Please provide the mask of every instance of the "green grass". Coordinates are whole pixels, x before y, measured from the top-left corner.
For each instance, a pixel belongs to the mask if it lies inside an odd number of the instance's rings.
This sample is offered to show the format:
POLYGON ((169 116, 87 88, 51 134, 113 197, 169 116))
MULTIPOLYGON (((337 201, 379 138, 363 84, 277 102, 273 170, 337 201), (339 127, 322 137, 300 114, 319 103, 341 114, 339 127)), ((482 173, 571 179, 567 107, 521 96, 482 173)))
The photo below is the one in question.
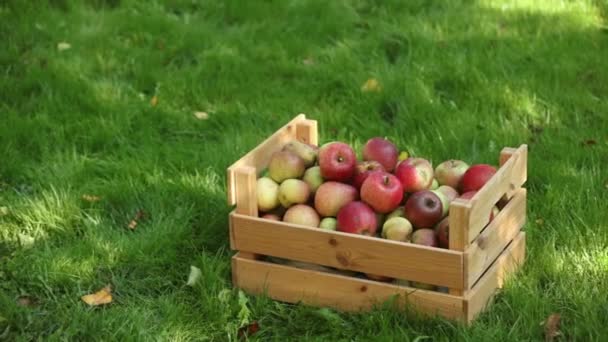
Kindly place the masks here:
POLYGON ((542 321, 552 312, 561 313, 564 340, 599 340, 608 334, 608 231, 607 227, 608 173, 608 4, 604 1, 424 1, 168 1, 98 0, 25 1, 12 0, 0 2, 0 206, 7 210, 0 214, 0 340, 229 340, 244 319, 258 320, 261 329, 253 340, 417 340, 421 337, 437 340, 521 341, 543 339, 542 321), (340 139, 358 146, 376 134, 391 137, 404 149, 437 162, 450 158, 495 164, 501 147, 530 144, 527 263, 496 299, 496 303, 470 327, 438 319, 426 319, 381 308, 370 313, 352 314, 277 303, 263 297, 241 297, 231 288, 225 179, 225 168, 300 111, 319 121, 322 140, 340 139), (113 305, 90 309, 79 298, 111 283, 116 291, 113 305), (191 264, 203 270, 203 280, 193 288, 185 286, 191 264), (384 86, 381 93, 361 93, 360 86, 373 76, 384 86), (148 214, 132 232, 126 226, 140 208, 148 214), (37 302, 32 307, 17 305, 19 296, 28 296, 37 302), (196 120, 193 111, 208 111, 209 120, 196 120), (102 197, 92 204, 81 199, 86 194, 102 197), (72 48, 58 52, 59 42, 68 42, 72 48), (158 106, 149 104, 156 94, 158 106))

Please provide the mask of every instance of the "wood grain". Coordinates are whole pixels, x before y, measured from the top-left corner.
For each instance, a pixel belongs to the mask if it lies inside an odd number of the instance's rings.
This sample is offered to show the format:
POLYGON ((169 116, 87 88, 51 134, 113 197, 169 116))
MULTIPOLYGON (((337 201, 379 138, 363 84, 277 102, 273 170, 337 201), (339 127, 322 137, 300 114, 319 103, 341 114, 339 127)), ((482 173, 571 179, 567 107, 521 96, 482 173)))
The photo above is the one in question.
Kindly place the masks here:
POLYGON ((465 254, 465 264, 468 270, 468 278, 465 282, 465 288, 475 283, 494 261, 509 243, 520 231, 526 220, 526 189, 519 188, 515 195, 493 220, 472 243, 468 248, 465 254))
POLYGON ((267 255, 299 261, 314 263, 327 266, 381 275, 459 289, 463 289, 463 253, 454 251, 399 242, 372 237, 324 230, 241 215, 231 212, 233 243, 233 248, 237 250, 267 255))
POLYGON ((302 303, 309 305, 334 308, 346 311, 353 311, 366 310, 392 299, 398 308, 403 308, 407 305, 429 315, 439 315, 451 319, 462 320, 464 315, 462 298, 436 292, 417 289, 327 273, 295 268, 281 265, 243 259, 237 254, 232 260, 234 285, 249 293, 258 294, 264 294, 276 300, 293 303, 302 303))
POLYGON ((300 122, 296 123, 296 139, 303 142, 314 145, 318 145, 318 136, 317 121, 313 120, 305 120, 300 122))
POLYGON ((527 177, 527 145, 521 145, 511 156, 498 170, 494 175, 475 195, 471 200, 471 208, 468 225, 468 236, 469 242, 476 238, 489 221, 490 212, 494 206, 503 195, 509 191, 513 191, 522 186, 527 177))
POLYGON ((257 196, 257 174, 255 168, 247 166, 242 166, 237 168, 235 172, 236 188, 236 212, 240 214, 258 217, 257 196))
POLYGON ((503 286, 505 279, 519 267, 523 263, 525 256, 525 232, 520 232, 517 236, 501 254, 480 280, 467 295, 465 298, 465 310, 467 322, 470 322, 491 303, 497 290, 503 286))

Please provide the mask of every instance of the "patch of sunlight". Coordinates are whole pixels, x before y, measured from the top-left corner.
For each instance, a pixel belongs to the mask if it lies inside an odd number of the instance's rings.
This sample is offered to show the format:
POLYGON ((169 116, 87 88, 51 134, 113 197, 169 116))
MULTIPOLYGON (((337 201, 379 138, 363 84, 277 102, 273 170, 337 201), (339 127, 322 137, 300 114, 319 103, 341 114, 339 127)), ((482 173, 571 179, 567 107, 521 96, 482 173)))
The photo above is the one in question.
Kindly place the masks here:
POLYGON ((600 25, 602 22, 601 14, 598 8, 590 1, 579 1, 557 0, 546 1, 530 0, 480 0, 478 5, 491 9, 497 10, 503 12, 524 12, 532 14, 536 14, 550 16, 566 16, 571 20, 575 21, 583 27, 600 25))
POLYGON ((501 93, 505 103, 509 108, 512 115, 516 116, 516 120, 523 120, 526 125, 547 125, 559 123, 551 105, 540 98, 534 93, 523 90, 516 91, 505 85, 501 93))
POLYGON ((556 262, 560 265, 559 270, 570 273, 577 276, 599 276, 608 272, 608 250, 599 246, 586 246, 585 249, 581 248, 574 250, 567 250, 557 255, 557 259, 556 262))
POLYGON ((25 204, 17 210, 15 214, 21 223, 21 230, 36 238, 46 237, 50 231, 67 231, 76 221, 80 219, 80 210, 74 198, 66 190, 58 190, 53 187, 49 190, 45 190, 40 194, 34 198, 28 198, 25 204))
POLYGON ((124 98, 122 90, 119 84, 108 80, 100 80, 91 83, 93 92, 96 98, 99 102, 104 103, 116 104, 121 102, 124 98))
POLYGON ((147 184, 161 184, 163 183, 176 184, 192 188, 204 190, 205 192, 220 193, 224 192, 224 184, 221 177, 214 171, 210 167, 196 172, 194 174, 190 173, 181 173, 173 175, 167 175, 162 170, 156 169, 145 176, 147 184))
MULTIPOLYGON (((99 261, 94 256, 84 257, 83 256, 73 257, 62 255, 53 257, 50 261, 41 263, 45 273, 51 278, 61 278, 65 277, 76 280, 93 277, 101 265, 99 261)), ((103 263, 103 267, 107 267, 107 263, 103 263)))

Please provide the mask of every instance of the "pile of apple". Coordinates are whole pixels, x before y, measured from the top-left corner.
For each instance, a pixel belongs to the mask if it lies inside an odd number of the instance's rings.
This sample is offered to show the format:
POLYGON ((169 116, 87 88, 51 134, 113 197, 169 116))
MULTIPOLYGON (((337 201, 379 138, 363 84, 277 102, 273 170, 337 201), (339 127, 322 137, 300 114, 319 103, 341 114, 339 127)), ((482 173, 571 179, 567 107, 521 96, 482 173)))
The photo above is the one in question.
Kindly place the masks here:
MULTIPOLYGON (((257 180, 257 204, 262 218, 355 234, 359 234, 434 247, 449 248, 448 217, 450 203, 457 198, 470 199, 496 173, 496 167, 485 164, 470 165, 460 160, 450 160, 442 162, 434 169, 428 159, 408 157, 406 152, 400 153, 395 144, 384 138, 376 137, 367 141, 362 150, 362 160, 358 160, 355 151, 346 143, 335 141, 319 147, 298 141, 289 142, 282 150, 273 154, 265 174, 257 180)), ((368 278, 383 281, 393 281, 389 278, 366 274, 368 278)), ((435 287, 412 282, 408 285, 430 289, 435 287)), ((498 210, 496 206, 490 216, 491 221, 498 210)))

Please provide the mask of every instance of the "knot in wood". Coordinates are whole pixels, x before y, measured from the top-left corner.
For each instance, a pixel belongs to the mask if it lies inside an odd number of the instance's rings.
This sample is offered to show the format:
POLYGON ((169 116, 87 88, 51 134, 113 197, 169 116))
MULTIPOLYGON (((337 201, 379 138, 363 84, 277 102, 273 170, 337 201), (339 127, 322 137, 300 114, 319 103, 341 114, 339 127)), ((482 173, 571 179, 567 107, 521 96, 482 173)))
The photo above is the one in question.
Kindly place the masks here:
POLYGON ((329 244, 332 246, 337 246, 338 243, 336 239, 332 237, 331 239, 330 237, 329 244))
POLYGON ((364 285, 360 287, 360 291, 362 292, 366 292, 368 288, 366 287, 368 286, 364 285))
POLYGON ((349 265, 350 263, 348 256, 343 253, 340 252, 336 254, 336 258, 339 263, 343 266, 345 267, 349 265))
POLYGON ((485 249, 487 244, 487 237, 484 235, 480 235, 477 239, 477 244, 481 250, 485 249))

